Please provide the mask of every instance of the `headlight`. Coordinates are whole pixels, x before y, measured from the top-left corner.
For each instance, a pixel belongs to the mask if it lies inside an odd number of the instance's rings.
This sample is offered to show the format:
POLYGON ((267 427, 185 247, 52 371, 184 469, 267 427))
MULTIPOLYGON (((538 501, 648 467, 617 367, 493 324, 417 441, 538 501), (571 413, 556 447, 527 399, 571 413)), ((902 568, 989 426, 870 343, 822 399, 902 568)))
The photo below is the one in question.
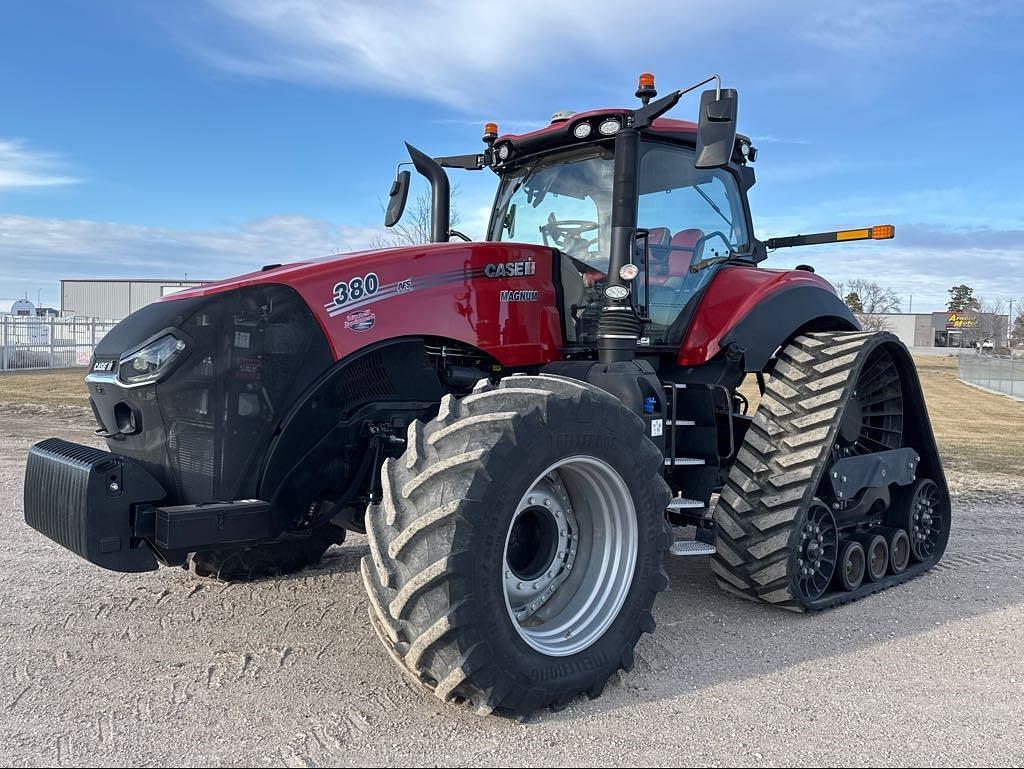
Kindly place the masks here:
POLYGON ((639 275, 639 269, 634 263, 627 263, 620 268, 619 275, 623 280, 630 281, 634 280, 639 275))
POLYGON ((614 118, 608 118, 600 124, 598 129, 601 134, 607 136, 613 135, 619 131, 621 127, 620 121, 614 118))
POLYGON ((629 291, 626 287, 619 285, 610 285, 605 290, 605 295, 614 300, 620 300, 625 298, 629 295, 629 291))
POLYGON ((169 369, 174 360, 181 356, 186 348, 186 343, 172 335, 168 334, 157 339, 141 349, 122 358, 119 363, 117 378, 125 385, 138 385, 156 381, 169 369))

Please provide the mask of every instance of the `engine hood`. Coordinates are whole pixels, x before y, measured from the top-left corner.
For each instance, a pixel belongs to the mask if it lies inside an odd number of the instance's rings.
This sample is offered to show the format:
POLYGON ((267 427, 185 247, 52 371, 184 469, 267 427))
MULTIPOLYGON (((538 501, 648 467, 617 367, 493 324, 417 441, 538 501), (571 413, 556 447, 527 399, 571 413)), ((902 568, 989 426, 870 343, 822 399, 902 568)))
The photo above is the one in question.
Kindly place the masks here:
POLYGON ((426 258, 433 254, 465 249, 466 243, 437 243, 348 252, 266 267, 260 270, 191 288, 163 297, 158 301, 171 301, 211 295, 249 286, 265 284, 287 284, 362 267, 378 267, 383 264, 391 264, 408 260, 426 258))
POLYGON ((216 301, 219 296, 241 290, 278 285, 293 289, 305 300, 325 335, 337 360, 370 344, 405 336, 433 337, 465 343, 484 351, 504 366, 531 365, 554 359, 560 354, 563 338, 554 272, 559 260, 554 250, 540 245, 483 241, 431 244, 348 253, 273 267, 173 294, 158 303, 165 307, 196 300, 216 301))

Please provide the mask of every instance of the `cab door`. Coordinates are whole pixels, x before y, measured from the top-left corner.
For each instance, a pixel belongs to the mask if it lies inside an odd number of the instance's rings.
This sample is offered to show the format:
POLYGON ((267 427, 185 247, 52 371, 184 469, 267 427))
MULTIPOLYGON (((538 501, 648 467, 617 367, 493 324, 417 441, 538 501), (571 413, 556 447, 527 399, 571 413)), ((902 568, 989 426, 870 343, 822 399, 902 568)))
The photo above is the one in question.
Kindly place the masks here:
POLYGON ((645 142, 642 149, 638 190, 638 226, 648 231, 646 258, 649 270, 649 286, 638 285, 638 303, 646 306, 650 322, 643 333, 651 345, 671 344, 680 340, 685 329, 678 326, 685 321, 684 310, 696 299, 715 272, 716 258, 749 252, 749 238, 742 198, 736 179, 730 172, 720 169, 697 169, 694 164, 694 151, 690 148, 658 142, 645 142))

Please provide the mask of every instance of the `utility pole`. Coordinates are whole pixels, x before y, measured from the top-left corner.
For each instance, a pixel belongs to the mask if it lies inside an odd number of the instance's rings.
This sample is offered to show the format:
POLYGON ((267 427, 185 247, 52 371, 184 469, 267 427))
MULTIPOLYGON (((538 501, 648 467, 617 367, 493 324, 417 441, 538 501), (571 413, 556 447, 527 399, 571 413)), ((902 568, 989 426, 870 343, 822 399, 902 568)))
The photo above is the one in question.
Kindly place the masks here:
POLYGON ((1014 322, 1013 307, 1014 301, 1011 297, 1009 300, 1008 322, 1007 329, 1007 347, 1012 347, 1012 338, 1014 326, 1014 322))

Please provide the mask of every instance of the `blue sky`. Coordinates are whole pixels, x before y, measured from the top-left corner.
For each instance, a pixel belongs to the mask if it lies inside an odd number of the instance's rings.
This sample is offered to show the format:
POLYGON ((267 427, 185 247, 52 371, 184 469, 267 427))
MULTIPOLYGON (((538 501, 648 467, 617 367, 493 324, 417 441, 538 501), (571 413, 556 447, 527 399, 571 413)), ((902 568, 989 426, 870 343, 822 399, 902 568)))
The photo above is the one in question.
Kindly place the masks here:
MULTIPOLYGON (((42 1, 0 5, 0 306, 21 294, 55 305, 60 277, 227 277, 262 265, 364 247, 382 229, 380 204, 407 139, 434 155, 478 150, 485 119, 513 132, 541 125, 557 110, 632 105, 637 73, 653 70, 663 92, 717 72, 740 93, 740 124, 760 149, 751 204, 760 237, 884 223, 897 224, 895 242, 776 252, 770 266, 809 262, 833 281, 868 277, 896 290, 916 312, 943 308, 948 286, 967 281, 986 299, 1024 299, 1024 159, 1019 140, 1024 107, 1024 7, 1018 3, 896 0, 877 2, 680 2, 645 6, 601 0, 558 3, 524 0, 511 4, 321 0, 197 0, 185 3, 42 1)), ((461 176, 463 229, 479 237, 495 180, 488 172, 461 176)), ((693 118, 696 98, 678 106, 673 116, 693 118)))

